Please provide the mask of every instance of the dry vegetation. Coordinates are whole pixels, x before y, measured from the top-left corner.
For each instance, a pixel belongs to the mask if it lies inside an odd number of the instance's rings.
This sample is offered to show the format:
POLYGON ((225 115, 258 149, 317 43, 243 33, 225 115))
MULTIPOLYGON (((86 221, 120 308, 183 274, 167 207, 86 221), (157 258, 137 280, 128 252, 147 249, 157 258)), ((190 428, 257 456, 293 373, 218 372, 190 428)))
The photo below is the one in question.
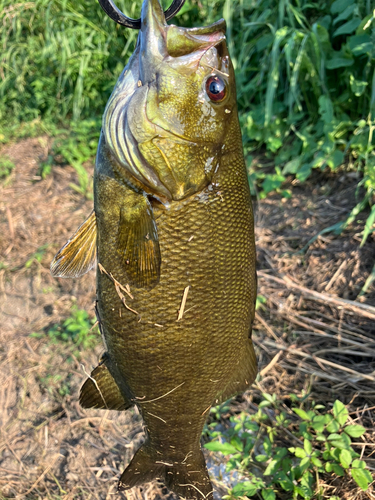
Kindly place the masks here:
MULTIPOLYGON (((78 404, 78 391, 86 372, 96 365, 103 348, 100 344, 94 349, 78 352, 66 343, 52 343, 47 339, 30 337, 31 333, 45 330, 69 316, 74 305, 94 315, 95 280, 92 272, 78 280, 53 279, 49 272, 49 264, 54 254, 91 210, 92 204, 69 187, 70 182, 76 182, 74 169, 66 165, 56 165, 44 181, 38 175, 38 165, 48 154, 48 139, 41 138, 26 140, 4 147, 0 154, 7 154, 17 166, 0 189, 0 301, 1 321, 0 383, 0 498, 108 500, 114 496, 131 499, 175 499, 156 484, 147 485, 144 489, 120 494, 116 493, 116 480, 142 439, 142 425, 135 409, 122 414, 81 409, 78 404)), ((250 392, 232 402, 232 411, 255 411, 262 391, 276 394, 286 408, 290 407, 290 393, 311 392, 311 397, 329 406, 337 398, 349 406, 350 421, 364 425, 369 430, 354 447, 366 461, 371 470, 375 470, 374 410, 375 406, 375 287, 370 287, 367 294, 356 300, 374 264, 373 237, 360 249, 360 236, 366 215, 338 238, 331 235, 320 236, 304 253, 297 253, 317 232, 341 220, 355 204, 356 179, 343 171, 340 176, 318 174, 301 188, 295 187, 293 199, 287 200, 275 195, 259 202, 256 209, 259 291, 268 301, 258 311, 253 329, 261 376, 250 392)), ((373 487, 362 493, 351 479, 334 479, 328 475, 322 485, 327 494, 346 499, 375 498, 373 487)), ((209 456, 210 471, 216 475, 220 468, 214 456, 209 456)), ((216 477, 217 499, 226 490, 216 477)))

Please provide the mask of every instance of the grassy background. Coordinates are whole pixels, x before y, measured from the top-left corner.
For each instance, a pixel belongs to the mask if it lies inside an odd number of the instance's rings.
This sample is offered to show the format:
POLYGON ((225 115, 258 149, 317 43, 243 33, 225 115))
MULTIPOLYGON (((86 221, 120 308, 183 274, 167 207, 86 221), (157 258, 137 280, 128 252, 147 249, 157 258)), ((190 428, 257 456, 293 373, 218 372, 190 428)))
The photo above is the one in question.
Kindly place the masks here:
MULTIPOLYGON (((370 0, 338 0, 331 2, 300 0, 288 1, 256 0, 188 0, 175 22, 188 26, 208 24, 222 16, 227 20, 229 46, 236 71, 240 117, 243 130, 245 151, 251 177, 260 187, 261 198, 275 190, 280 190, 287 175, 294 175, 298 182, 304 182, 314 169, 337 169, 343 165, 360 172, 359 185, 365 188, 360 191, 355 214, 367 206, 373 207, 373 193, 375 188, 374 118, 375 114, 375 11, 370 0), (260 148, 274 162, 271 170, 252 165, 255 153, 260 148)), ((60 153, 78 169, 84 160, 94 155, 103 109, 117 78, 133 49, 137 33, 114 24, 94 1, 48 0, 23 1, 0 0, 1 49, 0 118, 3 142, 15 135, 27 135, 43 130, 64 140, 57 141, 55 152, 60 153)), ((117 5, 127 14, 134 17, 139 16, 140 2, 119 0, 117 5)), ((363 243, 371 232, 375 216, 373 208, 363 235, 363 243)), ((334 228, 338 233, 346 224, 334 228)), ((285 196, 291 196, 290 191, 284 191, 285 196)))

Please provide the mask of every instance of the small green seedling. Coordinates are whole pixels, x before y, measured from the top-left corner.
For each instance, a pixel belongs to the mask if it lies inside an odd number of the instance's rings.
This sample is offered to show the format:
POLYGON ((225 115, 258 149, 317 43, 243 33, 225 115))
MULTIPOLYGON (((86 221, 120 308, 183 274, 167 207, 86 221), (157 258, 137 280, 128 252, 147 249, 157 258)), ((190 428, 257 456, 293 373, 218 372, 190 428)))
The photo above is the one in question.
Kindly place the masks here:
MULTIPOLYGON (((57 344, 66 343, 70 344, 72 348, 89 349, 95 347, 99 341, 98 330, 95 326, 95 320, 90 318, 87 312, 79 309, 75 306, 73 306, 71 312, 71 316, 60 324, 54 325, 46 332, 42 332, 32 333, 31 336, 35 338, 47 338, 51 344, 57 344)), ((75 351, 75 353, 79 353, 79 351, 75 351)))

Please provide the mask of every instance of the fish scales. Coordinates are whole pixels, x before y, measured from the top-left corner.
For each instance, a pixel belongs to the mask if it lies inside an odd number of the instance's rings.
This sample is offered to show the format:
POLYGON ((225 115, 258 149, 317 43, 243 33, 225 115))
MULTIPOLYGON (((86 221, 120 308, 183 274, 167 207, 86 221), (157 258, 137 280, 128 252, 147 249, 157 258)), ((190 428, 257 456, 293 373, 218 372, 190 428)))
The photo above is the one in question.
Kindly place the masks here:
POLYGON ((51 268, 56 276, 79 276, 94 266, 92 247, 96 244, 97 274, 97 316, 107 352, 81 389, 80 403, 84 407, 124 410, 136 404, 145 423, 145 441, 120 478, 119 489, 127 489, 158 477, 172 490, 184 498, 200 499, 212 496, 212 487, 200 447, 200 436, 210 407, 249 388, 256 375, 256 361, 251 339, 251 328, 255 307, 256 287, 253 215, 237 113, 233 70, 225 46, 224 23, 190 31, 166 25, 158 0, 145 0, 142 10, 142 28, 135 52, 121 76, 106 108, 94 175, 94 212, 56 256, 51 268), (195 52, 184 49, 185 38, 194 45, 195 52))

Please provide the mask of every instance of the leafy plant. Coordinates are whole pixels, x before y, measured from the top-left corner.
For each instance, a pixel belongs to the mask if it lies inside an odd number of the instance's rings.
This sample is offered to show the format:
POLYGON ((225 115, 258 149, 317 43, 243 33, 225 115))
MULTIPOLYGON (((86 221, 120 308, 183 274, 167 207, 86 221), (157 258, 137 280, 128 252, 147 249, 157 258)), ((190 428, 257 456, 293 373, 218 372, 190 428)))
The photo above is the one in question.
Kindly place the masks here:
MULTIPOLYGON (((239 105, 244 133, 244 143, 252 180, 260 183, 262 197, 275 190, 280 192, 287 175, 294 175, 300 182, 304 182, 315 168, 335 170, 349 160, 351 167, 362 170, 364 177, 362 184, 367 194, 365 206, 374 202, 373 192, 375 184, 375 145, 373 135, 375 123, 375 31, 374 14, 370 9, 369 3, 352 0, 337 0, 333 2, 310 2, 303 0, 297 3, 287 0, 277 3, 267 0, 245 3, 241 27, 235 17, 230 22, 236 41, 233 60, 236 70, 239 105), (253 150, 264 147, 266 152, 275 162, 275 171, 271 173, 260 166, 250 168, 253 150)), ((375 208, 364 231, 363 244, 370 233, 375 216, 375 208)), ((227 11, 232 16, 236 9, 233 3, 227 11)))
POLYGON ((373 477, 366 468, 366 464, 352 446, 352 438, 360 438, 367 430, 362 426, 348 423, 349 414, 344 404, 336 400, 331 411, 327 411, 325 406, 312 403, 310 410, 303 409, 305 398, 290 397, 294 402, 292 412, 284 411, 274 395, 264 393, 257 412, 253 416, 244 412, 230 417, 231 427, 222 432, 217 430, 220 410, 214 409, 212 414, 216 418, 207 427, 207 433, 211 441, 205 444, 206 448, 214 452, 220 452, 227 457, 226 471, 237 470, 243 478, 224 498, 228 500, 241 497, 251 497, 259 493, 264 500, 274 500, 278 491, 288 492, 291 499, 306 499, 321 498, 318 483, 320 475, 327 474, 339 476, 350 475, 362 490, 366 491, 373 477), (284 445, 286 432, 297 445, 288 448, 284 445))
MULTIPOLYGON (((362 172, 357 210, 371 207, 371 213, 364 229, 362 245, 372 233, 375 220, 374 196, 375 188, 375 16, 371 2, 360 0, 336 0, 332 2, 321 2, 317 0, 258 0, 188 0, 174 22, 188 27, 211 23, 223 15, 227 22, 228 43, 236 75, 239 112, 251 183, 258 182, 261 198, 275 190, 287 198, 293 194, 282 187, 286 177, 292 175, 304 183, 314 169, 337 169, 343 165, 362 172), (259 148, 276 164, 271 168, 251 165, 251 159, 259 148)), ((86 0, 77 3, 72 0, 22 0, 15 4, 10 0, 0 0, 1 51, 0 60, 0 120, 3 124, 0 141, 4 142, 11 133, 20 136, 44 131, 57 137, 55 147, 78 172, 79 181, 71 187, 87 197, 91 196, 90 180, 82 164, 94 155, 100 128, 100 118, 113 86, 133 50, 137 33, 114 24, 102 11, 98 3, 86 0)), ((118 6, 127 14, 135 18, 139 15, 140 2, 133 0, 118 0, 118 6)), ((43 167, 42 175, 50 169, 48 162, 43 167)), ((334 231, 342 231, 348 224, 344 223, 334 231)))
POLYGON ((98 330, 92 326, 96 323, 94 319, 90 319, 88 314, 85 310, 81 310, 74 306, 71 311, 71 316, 60 324, 52 326, 47 332, 32 333, 31 336, 38 338, 43 338, 46 336, 51 344, 68 343, 83 349, 93 348, 98 343, 98 330))
POLYGON ((8 156, 5 155, 0 158, 0 179, 7 178, 15 167, 15 165, 8 156))

